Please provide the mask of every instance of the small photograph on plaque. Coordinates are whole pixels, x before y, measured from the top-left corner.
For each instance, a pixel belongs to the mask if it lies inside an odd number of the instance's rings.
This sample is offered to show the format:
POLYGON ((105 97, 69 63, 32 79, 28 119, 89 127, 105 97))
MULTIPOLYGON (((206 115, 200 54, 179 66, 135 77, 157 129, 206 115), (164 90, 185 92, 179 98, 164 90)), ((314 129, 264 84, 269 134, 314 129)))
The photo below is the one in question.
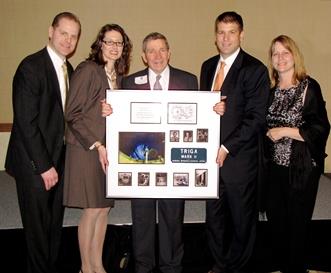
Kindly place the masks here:
POLYGON ((197 129, 197 142, 208 142, 208 129, 197 129))
POLYGON ((183 141, 186 142, 192 142, 193 140, 193 131, 191 130, 184 130, 183 135, 183 141))
POLYGON ((170 130, 170 142, 179 142, 180 135, 179 130, 170 130))
POLYGON ((132 186, 132 173, 130 172, 119 172, 118 175, 118 185, 121 186, 132 186))
POLYGON ((119 137, 118 135, 119 143, 118 160, 119 164, 164 164, 165 152, 165 132, 119 132, 119 137))
POLYGON ((147 172, 139 172, 138 175, 138 186, 149 186, 150 184, 150 174, 147 172))
POLYGON ((173 176, 173 185, 176 186, 189 186, 189 173, 174 173, 173 176))
POLYGON ((207 177, 208 172, 207 174, 207 169, 196 169, 195 172, 195 186, 198 187, 207 187, 207 181, 208 175, 207 177))
POLYGON ((155 185, 158 186, 167 186, 167 173, 163 172, 157 172, 155 176, 155 185))

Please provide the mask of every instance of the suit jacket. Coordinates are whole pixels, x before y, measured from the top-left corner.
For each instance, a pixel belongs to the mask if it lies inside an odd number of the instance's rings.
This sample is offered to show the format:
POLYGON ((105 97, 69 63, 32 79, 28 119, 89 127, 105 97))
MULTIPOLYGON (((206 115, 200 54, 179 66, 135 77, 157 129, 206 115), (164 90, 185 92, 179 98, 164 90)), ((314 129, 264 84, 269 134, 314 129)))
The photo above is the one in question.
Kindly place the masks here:
MULTIPOLYGON (((230 151, 222 168, 221 176, 226 180, 251 178, 255 177, 257 172, 258 146, 258 137, 265 125, 266 108, 270 90, 269 80, 267 68, 258 60, 240 49, 239 53, 231 67, 224 81, 221 89, 222 95, 227 96, 226 101, 226 111, 221 120, 221 143, 230 151), (234 175, 233 170, 241 170, 234 175)), ((213 80, 220 57, 221 56, 217 55, 207 60, 202 64, 200 82, 200 90, 211 90, 213 80)))
MULTIPOLYGON (((13 81, 13 95, 12 99, 13 103, 14 117, 13 126, 9 142, 6 160, 5 167, 9 174, 16 176, 28 174, 40 174, 53 167, 57 168, 60 163, 63 146, 64 128, 65 128, 60 89, 59 83, 55 69, 46 48, 45 48, 25 58, 20 64, 15 74, 13 81)), ((73 67, 67 62, 69 76, 73 73, 73 67)))
POLYGON ((82 147, 87 150, 97 141, 105 142, 105 118, 101 116, 101 107, 100 100, 105 99, 106 91, 109 87, 104 65, 99 65, 92 61, 83 61, 76 69, 70 82, 70 92, 67 99, 66 112, 66 120, 68 125, 68 129, 66 133, 66 142, 72 144, 82 147))
MULTIPOLYGON (((169 66, 170 69, 169 84, 168 90, 198 90, 198 82, 196 76, 188 72, 178 69, 169 66)), ((130 75, 127 77, 123 78, 122 85, 122 89, 150 90, 150 86, 148 74, 148 68, 145 69, 130 75), (141 77, 145 76, 147 77, 147 82, 141 84, 137 83, 135 79, 141 77)))

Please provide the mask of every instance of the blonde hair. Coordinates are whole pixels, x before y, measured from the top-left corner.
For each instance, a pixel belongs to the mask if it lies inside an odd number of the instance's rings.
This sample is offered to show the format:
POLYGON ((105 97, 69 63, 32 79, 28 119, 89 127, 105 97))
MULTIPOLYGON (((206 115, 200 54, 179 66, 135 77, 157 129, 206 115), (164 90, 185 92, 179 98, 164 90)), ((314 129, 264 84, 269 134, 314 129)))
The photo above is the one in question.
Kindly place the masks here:
POLYGON ((274 68, 272 64, 272 57, 274 49, 275 43, 278 42, 282 44, 286 49, 290 51, 293 56, 294 62, 294 72, 292 78, 293 85, 294 84, 298 82, 300 82, 306 78, 307 76, 306 70, 304 64, 304 59, 297 45, 294 40, 289 37, 285 35, 280 35, 272 40, 269 50, 269 70, 271 82, 271 87, 272 87, 276 86, 279 82, 279 77, 278 72, 274 68))

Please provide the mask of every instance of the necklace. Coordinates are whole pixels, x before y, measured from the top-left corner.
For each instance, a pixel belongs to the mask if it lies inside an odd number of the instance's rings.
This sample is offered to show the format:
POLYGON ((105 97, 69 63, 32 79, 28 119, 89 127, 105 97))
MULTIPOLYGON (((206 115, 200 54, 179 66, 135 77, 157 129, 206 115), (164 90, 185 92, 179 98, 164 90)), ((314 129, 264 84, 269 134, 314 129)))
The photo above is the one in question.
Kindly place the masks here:
POLYGON ((112 89, 116 89, 117 88, 117 84, 116 83, 117 77, 115 69, 113 69, 110 71, 108 70, 106 66, 105 65, 105 69, 107 77, 107 78, 112 89))

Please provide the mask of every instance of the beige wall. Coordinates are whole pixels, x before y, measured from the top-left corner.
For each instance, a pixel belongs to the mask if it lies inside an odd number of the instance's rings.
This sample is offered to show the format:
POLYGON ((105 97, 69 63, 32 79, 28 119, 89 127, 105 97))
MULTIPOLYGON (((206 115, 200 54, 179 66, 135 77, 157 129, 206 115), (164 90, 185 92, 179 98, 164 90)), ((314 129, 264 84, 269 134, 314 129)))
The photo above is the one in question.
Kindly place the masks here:
MULTIPOLYGON (((82 34, 77 51, 71 62, 75 66, 88 55, 90 45, 100 27, 106 23, 114 22, 123 26, 134 43, 134 49, 131 73, 143 67, 140 56, 141 41, 146 34, 153 31, 163 32, 168 37, 172 53, 171 64, 199 75, 200 66, 203 60, 216 53, 214 45, 213 26, 214 20, 218 14, 226 10, 235 10, 243 16, 245 27, 245 40, 242 46, 245 50, 266 62, 267 49, 272 38, 280 34, 286 34, 292 36, 298 43, 304 54, 307 68, 311 75, 318 80, 324 93, 329 113, 331 113, 331 85, 328 66, 331 60, 330 44, 331 40, 329 27, 331 23, 331 0, 280 0, 276 1, 266 0, 208 0, 204 1, 196 0, 170 0, 166 1, 148 0, 61 0, 55 1, 47 0, 1 0, 0 7, 0 123, 12 122, 11 92, 11 82, 17 66, 23 57, 43 47, 47 41, 47 29, 54 15, 62 11, 67 10, 74 12, 79 16, 82 23, 82 34)), ((329 157, 326 162, 326 171, 331 172, 331 144, 329 139, 328 150, 329 157)), ((1 157, 4 151, 1 146, 1 157)))

